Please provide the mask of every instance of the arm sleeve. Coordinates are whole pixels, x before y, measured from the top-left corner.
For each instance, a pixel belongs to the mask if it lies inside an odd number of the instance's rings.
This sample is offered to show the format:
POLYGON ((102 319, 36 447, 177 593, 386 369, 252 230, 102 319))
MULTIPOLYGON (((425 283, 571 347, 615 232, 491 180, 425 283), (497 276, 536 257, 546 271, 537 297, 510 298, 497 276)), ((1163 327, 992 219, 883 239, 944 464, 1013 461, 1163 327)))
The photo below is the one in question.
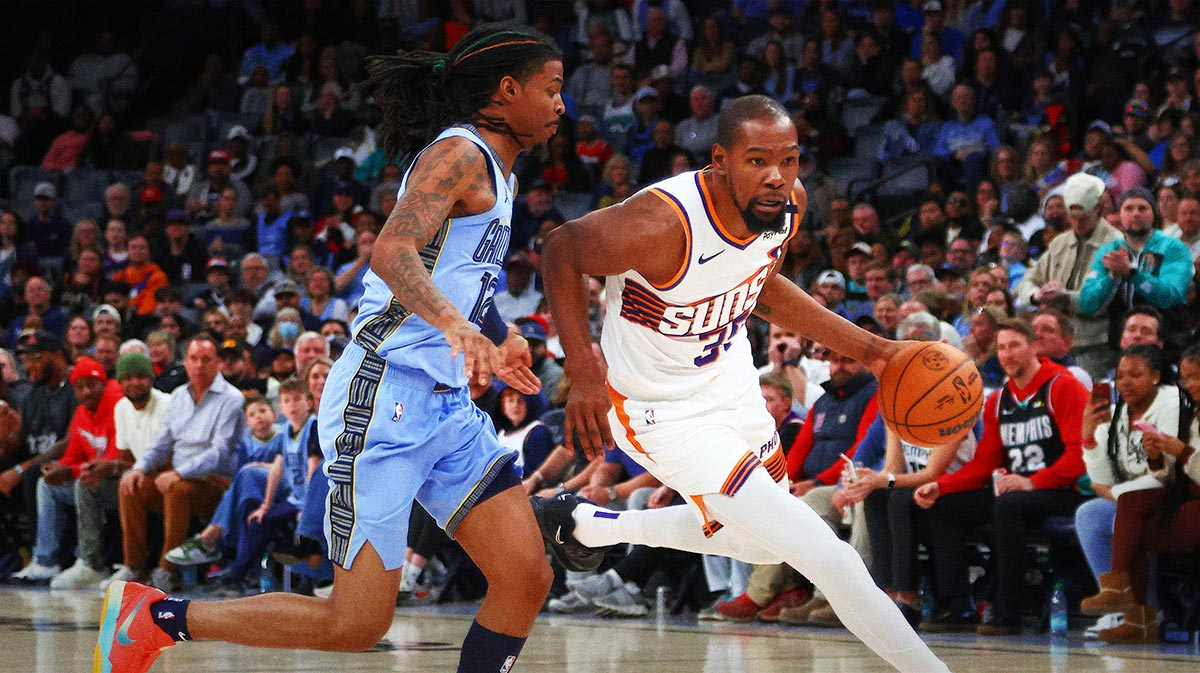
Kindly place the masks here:
MULTIPOLYGON (((864 409, 858 425, 856 436, 854 442, 845 452, 847 457, 855 458, 857 449, 862 443, 874 421, 878 416, 877 397, 873 395, 864 409)), ((843 461, 838 460, 816 476, 816 481, 821 484, 828 485, 836 484, 840 478, 843 468, 843 461)))
POLYGON ((1105 308, 1110 301, 1117 287, 1117 283, 1103 266, 1102 257, 1108 252, 1120 245, 1120 241, 1113 241, 1098 249, 1093 258, 1084 282, 1079 291, 1078 305, 1080 314, 1095 315, 1105 308))
POLYGON ((1052 385, 1051 392, 1054 418, 1064 445, 1063 454, 1052 464, 1033 474, 1030 478, 1037 489, 1060 489, 1072 487, 1077 479, 1085 473, 1081 442, 1081 430, 1082 414, 1088 398, 1088 393, 1078 381, 1071 376, 1059 376, 1052 385))
POLYGON ((804 463, 813 446, 812 413, 811 407, 803 427, 792 445, 787 451, 787 460, 789 480, 794 482, 802 480, 802 471, 804 463))
POLYGON ((992 472, 1002 464, 1003 455, 999 432, 998 418, 996 414, 999 392, 998 390, 986 399, 984 410, 984 431, 976 450, 974 457, 954 473, 941 475, 937 480, 941 494, 977 489, 983 487, 987 482, 992 472))
POLYGON ((1115 480, 1114 472, 1108 455, 1107 446, 1109 435, 1109 424, 1105 423, 1097 427, 1095 435, 1096 446, 1089 449, 1082 449, 1082 453, 1086 471, 1093 484, 1113 485, 1115 480))

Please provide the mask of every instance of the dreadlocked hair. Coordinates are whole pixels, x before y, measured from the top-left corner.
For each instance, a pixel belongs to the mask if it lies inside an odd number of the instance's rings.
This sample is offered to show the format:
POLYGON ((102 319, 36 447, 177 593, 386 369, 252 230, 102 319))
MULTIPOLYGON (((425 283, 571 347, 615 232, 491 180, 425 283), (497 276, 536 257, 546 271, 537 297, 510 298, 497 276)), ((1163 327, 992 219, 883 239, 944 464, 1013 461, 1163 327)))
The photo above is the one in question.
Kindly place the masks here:
MULTIPOLYGON (((1183 461, 1176 460, 1174 465, 1172 479, 1167 485, 1160 507, 1159 525, 1165 527, 1170 524, 1184 502, 1191 498, 1190 486, 1191 478, 1185 473, 1183 461)), ((1176 436, 1186 444, 1190 443, 1192 422, 1197 412, 1197 400, 1193 400, 1181 387, 1180 398, 1179 430, 1176 436)), ((1181 360, 1200 366, 1200 344, 1193 344, 1182 353, 1181 360)))
POLYGON ((491 102, 501 79, 508 75, 522 82, 549 61, 562 59, 561 52, 548 37, 529 27, 513 23, 484 23, 470 31, 447 54, 425 51, 401 51, 394 55, 370 57, 367 62, 368 82, 383 113, 382 141, 385 152, 391 157, 400 156, 426 145, 443 128, 454 123, 469 122, 481 127, 518 137, 506 120, 480 112, 491 102))

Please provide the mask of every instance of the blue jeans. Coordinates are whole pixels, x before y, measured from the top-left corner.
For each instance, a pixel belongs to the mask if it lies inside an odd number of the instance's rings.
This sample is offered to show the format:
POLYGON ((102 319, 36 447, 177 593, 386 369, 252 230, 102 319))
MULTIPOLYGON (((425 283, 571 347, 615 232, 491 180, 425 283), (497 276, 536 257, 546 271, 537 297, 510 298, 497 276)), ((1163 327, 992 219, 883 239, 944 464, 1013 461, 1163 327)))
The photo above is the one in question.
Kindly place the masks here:
POLYGON ((269 468, 257 465, 246 465, 239 469, 229 487, 225 492, 209 523, 222 529, 221 545, 225 548, 237 549, 238 540, 246 524, 246 518, 263 500, 269 472, 269 468))
POLYGON ((34 560, 42 566, 53 566, 59 553, 68 522, 67 510, 75 507, 75 492, 73 479, 54 487, 42 480, 37 482, 37 493, 38 519, 34 552, 34 560))
MULTIPOLYGON (((1114 501, 1099 496, 1083 503, 1075 512, 1075 527, 1077 536, 1090 569, 1099 584, 1099 575, 1111 572, 1113 530, 1117 505, 1114 501)), ((1147 585, 1147 602, 1151 605, 1157 606, 1157 571, 1156 556, 1152 554, 1148 558, 1150 570, 1147 585)))
POLYGON ((1097 497, 1083 503, 1075 512, 1075 530, 1088 565, 1097 581, 1100 575, 1111 571, 1113 529, 1116 511, 1116 502, 1102 497, 1097 497))

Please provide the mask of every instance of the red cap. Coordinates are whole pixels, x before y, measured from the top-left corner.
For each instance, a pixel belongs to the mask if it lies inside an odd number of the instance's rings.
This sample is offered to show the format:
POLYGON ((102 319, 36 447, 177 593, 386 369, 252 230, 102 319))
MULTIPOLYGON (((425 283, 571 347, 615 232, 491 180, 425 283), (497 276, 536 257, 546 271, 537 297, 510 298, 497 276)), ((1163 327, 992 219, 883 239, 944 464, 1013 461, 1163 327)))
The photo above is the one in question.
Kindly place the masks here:
POLYGON ((209 163, 219 162, 226 163, 232 163, 232 156, 228 151, 218 149, 210 152, 208 158, 209 163))
POLYGON ((78 379, 88 377, 106 381, 108 377, 104 369, 99 362, 92 358, 83 355, 75 364, 70 374, 69 380, 72 385, 76 383, 78 379))
POLYGON ((150 203, 163 202, 163 196, 161 190, 155 186, 151 185, 143 188, 140 194, 140 200, 143 204, 150 203))

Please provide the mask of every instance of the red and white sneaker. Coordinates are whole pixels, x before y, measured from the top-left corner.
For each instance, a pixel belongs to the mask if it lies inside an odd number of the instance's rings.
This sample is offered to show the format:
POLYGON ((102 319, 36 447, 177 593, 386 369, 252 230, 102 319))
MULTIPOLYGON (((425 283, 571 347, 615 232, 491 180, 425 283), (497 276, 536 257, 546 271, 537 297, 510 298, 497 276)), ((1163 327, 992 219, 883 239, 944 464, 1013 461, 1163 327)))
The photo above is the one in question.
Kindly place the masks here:
POLYGON ((167 597, 163 592, 155 588, 132 582, 115 581, 107 588, 102 610, 100 630, 94 654, 93 673, 144 673, 150 669, 162 650, 175 644, 174 639, 156 625, 151 615, 151 605, 167 597))

